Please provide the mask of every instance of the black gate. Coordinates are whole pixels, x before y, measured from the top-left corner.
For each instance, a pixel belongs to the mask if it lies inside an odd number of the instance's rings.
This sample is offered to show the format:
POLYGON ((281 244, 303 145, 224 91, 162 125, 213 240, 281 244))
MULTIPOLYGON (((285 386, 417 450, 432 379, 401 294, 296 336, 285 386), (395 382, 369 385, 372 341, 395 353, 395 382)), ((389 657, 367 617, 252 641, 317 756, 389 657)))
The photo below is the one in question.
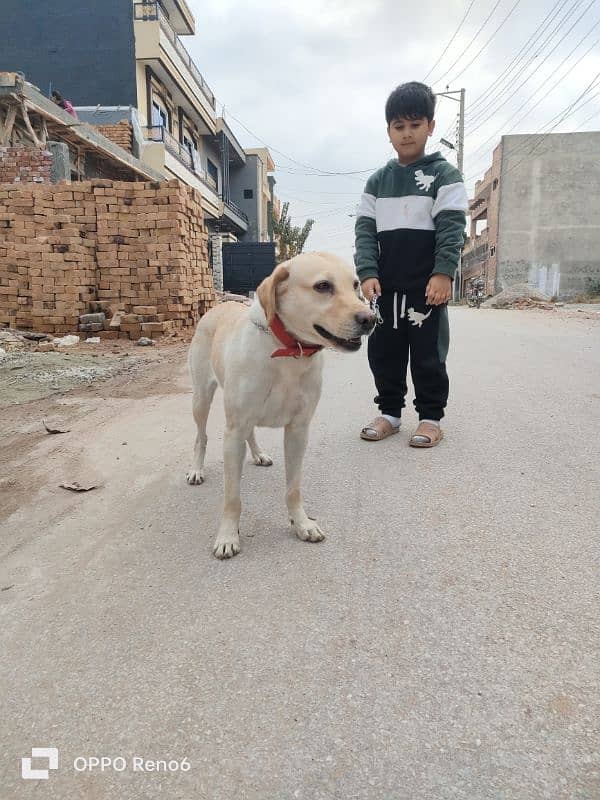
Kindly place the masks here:
POLYGON ((275 244, 270 242, 262 243, 255 242, 225 243, 222 248, 223 268, 223 284, 224 290, 234 293, 247 295, 250 291, 254 291, 265 277, 271 274, 275 266, 275 244))

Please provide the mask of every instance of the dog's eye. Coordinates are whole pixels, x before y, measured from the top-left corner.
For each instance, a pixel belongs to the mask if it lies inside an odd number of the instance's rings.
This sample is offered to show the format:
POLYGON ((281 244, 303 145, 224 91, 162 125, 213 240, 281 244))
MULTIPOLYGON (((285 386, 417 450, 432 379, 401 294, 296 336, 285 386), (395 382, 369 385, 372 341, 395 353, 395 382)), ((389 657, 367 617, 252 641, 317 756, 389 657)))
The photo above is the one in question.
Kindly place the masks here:
POLYGON ((318 292, 323 293, 333 293, 334 289, 333 284, 328 281, 321 281, 314 285, 314 289, 318 292))
POLYGON ((357 291, 358 291, 360 284, 358 280, 355 280, 354 283, 354 290, 357 291))

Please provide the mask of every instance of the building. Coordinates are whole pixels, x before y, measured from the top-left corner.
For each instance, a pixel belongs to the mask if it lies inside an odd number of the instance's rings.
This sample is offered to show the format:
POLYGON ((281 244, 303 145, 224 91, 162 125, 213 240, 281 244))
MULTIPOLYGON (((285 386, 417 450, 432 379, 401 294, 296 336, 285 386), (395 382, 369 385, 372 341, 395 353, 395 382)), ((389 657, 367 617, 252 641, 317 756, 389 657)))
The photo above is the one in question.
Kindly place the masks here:
POLYGON ((469 204, 471 226, 469 239, 463 252, 462 267, 462 295, 470 279, 482 276, 485 282, 487 294, 493 294, 517 283, 528 283, 550 296, 568 297, 586 291, 600 283, 600 199, 596 188, 600 185, 600 132, 505 135, 494 151, 491 166, 475 185, 474 195, 469 204))
POLYGON ((262 242, 273 241, 273 216, 275 200, 274 191, 275 179, 272 174, 275 169, 275 165, 267 147, 245 149, 246 163, 242 168, 231 174, 231 191, 238 198, 238 202, 248 218, 249 224, 247 233, 240 238, 247 241, 255 241, 262 242))
POLYGON ((18 74, 0 72, 0 183, 57 183, 61 181, 81 181, 96 178, 129 181, 163 181, 163 175, 100 132, 97 128, 75 119, 43 95, 18 74))
POLYGON ((3 31, 5 43, 0 51, 0 70, 21 71, 46 94, 56 87, 75 105, 82 118, 89 122, 112 125, 120 123, 119 114, 132 125, 133 151, 154 170, 168 178, 178 178, 201 192, 204 215, 208 229, 226 231, 239 238, 248 232, 249 223, 229 184, 229 173, 245 166, 245 153, 228 127, 217 115, 214 95, 183 44, 181 37, 195 33, 194 17, 185 0, 105 0, 97 4, 74 4, 68 0, 56 0, 50 6, 29 0, 5 0, 3 6, 3 31))

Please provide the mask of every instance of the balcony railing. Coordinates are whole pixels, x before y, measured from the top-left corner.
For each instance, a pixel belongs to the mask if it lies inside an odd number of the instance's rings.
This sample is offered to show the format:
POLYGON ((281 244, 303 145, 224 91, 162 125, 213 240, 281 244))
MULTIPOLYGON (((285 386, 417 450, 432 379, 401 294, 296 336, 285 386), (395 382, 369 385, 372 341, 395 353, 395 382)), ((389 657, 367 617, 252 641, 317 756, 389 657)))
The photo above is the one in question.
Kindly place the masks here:
POLYGON ((249 224, 249 220, 247 216, 244 211, 236 205, 233 201, 224 199, 224 204, 234 212, 234 213, 248 224, 249 224))
POLYGON ((146 141, 158 142, 163 143, 166 149, 189 170, 195 174, 204 184, 214 192, 217 192, 217 182, 203 168, 200 163, 200 157, 197 151, 188 149, 188 147, 181 143, 162 125, 147 126, 144 131, 146 141))
POLYGON ((138 2, 134 4, 134 19, 137 21, 159 21, 161 28, 184 62, 194 77, 202 92, 209 102, 212 108, 216 109, 216 103, 214 95, 206 83, 203 77, 177 34, 173 29, 160 7, 160 2, 138 2))

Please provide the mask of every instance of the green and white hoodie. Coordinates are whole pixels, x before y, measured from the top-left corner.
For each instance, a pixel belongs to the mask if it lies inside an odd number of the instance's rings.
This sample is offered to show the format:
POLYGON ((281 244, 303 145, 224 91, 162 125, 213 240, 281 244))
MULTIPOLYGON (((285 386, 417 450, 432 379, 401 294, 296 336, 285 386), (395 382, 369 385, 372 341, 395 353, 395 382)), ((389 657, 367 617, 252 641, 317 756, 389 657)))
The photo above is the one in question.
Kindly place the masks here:
POLYGON ((403 167, 396 159, 391 160, 368 179, 359 207, 355 229, 356 244, 355 263, 360 281, 372 277, 378 277, 383 291, 411 290, 425 285, 433 273, 440 273, 454 277, 463 245, 468 201, 461 173, 438 152, 403 167))

